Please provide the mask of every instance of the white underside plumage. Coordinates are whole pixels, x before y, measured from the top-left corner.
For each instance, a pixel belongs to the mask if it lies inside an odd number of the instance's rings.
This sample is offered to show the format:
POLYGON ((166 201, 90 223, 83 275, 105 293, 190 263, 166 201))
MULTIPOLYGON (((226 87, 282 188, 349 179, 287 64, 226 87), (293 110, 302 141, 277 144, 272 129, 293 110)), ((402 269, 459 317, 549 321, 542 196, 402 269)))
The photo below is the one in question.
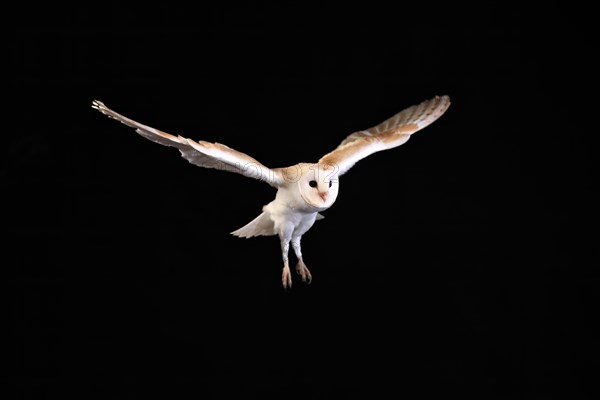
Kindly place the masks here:
POLYGON ((235 231, 231 232, 233 235, 244 238, 259 236, 283 235, 293 237, 301 236, 313 225, 315 221, 325 218, 316 209, 307 205, 297 193, 294 184, 286 187, 282 187, 278 190, 274 200, 263 207, 263 211, 260 215, 244 226, 235 231))
POLYGON ((277 233, 274 228, 274 222, 268 213, 262 212, 259 216, 244 226, 230 233, 241 238, 249 238, 257 236, 269 236, 276 235, 277 233))
MULTIPOLYGON (((242 238, 249 238, 259 236, 271 236, 279 234, 275 229, 275 221, 269 213, 263 211, 259 216, 244 226, 230 233, 233 235, 242 238)), ((317 213, 315 220, 316 221, 324 219, 324 215, 317 213)))

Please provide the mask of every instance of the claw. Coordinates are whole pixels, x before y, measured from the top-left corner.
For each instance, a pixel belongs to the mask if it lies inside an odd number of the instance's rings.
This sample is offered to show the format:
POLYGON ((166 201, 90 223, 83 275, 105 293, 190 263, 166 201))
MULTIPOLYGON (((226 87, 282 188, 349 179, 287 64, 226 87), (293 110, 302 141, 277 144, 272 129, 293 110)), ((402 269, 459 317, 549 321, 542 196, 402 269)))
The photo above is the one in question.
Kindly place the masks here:
POLYGON ((301 276, 303 282, 310 284, 312 281, 312 276, 310 272, 302 260, 299 260, 298 264, 296 265, 296 269, 297 273, 301 276))
POLYGON ((290 270, 288 265, 285 265, 282 272, 282 282, 284 289, 290 289, 292 285, 292 280, 290 270))

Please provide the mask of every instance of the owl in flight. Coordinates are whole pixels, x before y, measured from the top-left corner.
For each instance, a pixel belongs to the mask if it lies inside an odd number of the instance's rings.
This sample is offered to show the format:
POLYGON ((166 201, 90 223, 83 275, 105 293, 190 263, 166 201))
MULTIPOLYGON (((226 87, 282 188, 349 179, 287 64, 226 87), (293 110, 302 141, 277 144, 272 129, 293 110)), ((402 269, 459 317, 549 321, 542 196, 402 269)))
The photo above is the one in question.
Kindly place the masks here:
POLYGON ((290 242, 298 261, 296 269, 303 282, 310 283, 313 277, 304 262, 301 249, 301 238, 313 225, 316 221, 324 217, 319 213, 332 206, 338 196, 339 186, 339 177, 346 173, 356 162, 376 152, 394 148, 405 143, 412 134, 426 127, 444 114, 450 104, 449 96, 437 96, 407 108, 376 126, 351 134, 342 141, 336 149, 320 158, 317 163, 301 163, 281 168, 269 168, 253 158, 222 144, 203 141, 196 141, 180 136, 175 136, 137 122, 113 111, 97 100, 92 102, 92 107, 111 118, 135 129, 138 134, 159 144, 177 148, 184 159, 197 166, 235 172, 248 177, 264 181, 277 189, 275 199, 263 207, 262 213, 248 224, 230 233, 236 236, 246 238, 257 236, 279 235, 283 262, 282 283, 285 290, 292 287, 292 279, 288 259, 290 242))

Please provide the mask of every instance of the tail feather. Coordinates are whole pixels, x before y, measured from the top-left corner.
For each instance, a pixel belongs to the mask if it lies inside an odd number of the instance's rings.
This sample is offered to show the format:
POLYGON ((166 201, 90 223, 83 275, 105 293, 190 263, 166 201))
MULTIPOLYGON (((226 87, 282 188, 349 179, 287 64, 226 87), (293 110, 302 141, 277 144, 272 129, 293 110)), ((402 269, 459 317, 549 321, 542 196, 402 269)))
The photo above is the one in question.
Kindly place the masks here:
POLYGON ((250 238, 256 236, 270 236, 276 234, 274 226, 274 223, 266 212, 263 212, 257 217, 249 223, 241 228, 235 231, 231 232, 231 234, 240 237, 246 238, 250 238))

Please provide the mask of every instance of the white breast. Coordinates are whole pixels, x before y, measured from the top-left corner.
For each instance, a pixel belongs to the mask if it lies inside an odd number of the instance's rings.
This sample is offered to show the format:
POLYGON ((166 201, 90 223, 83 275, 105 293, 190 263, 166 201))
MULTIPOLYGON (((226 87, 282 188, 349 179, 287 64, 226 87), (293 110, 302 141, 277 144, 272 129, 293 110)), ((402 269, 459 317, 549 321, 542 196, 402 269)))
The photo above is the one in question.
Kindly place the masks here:
POLYGON ((316 220, 318 210, 306 204, 299 194, 287 188, 280 188, 277 193, 275 200, 263 207, 263 211, 269 214, 275 225, 275 231, 280 232, 287 229, 292 229, 294 235, 301 235, 310 229, 316 220))

